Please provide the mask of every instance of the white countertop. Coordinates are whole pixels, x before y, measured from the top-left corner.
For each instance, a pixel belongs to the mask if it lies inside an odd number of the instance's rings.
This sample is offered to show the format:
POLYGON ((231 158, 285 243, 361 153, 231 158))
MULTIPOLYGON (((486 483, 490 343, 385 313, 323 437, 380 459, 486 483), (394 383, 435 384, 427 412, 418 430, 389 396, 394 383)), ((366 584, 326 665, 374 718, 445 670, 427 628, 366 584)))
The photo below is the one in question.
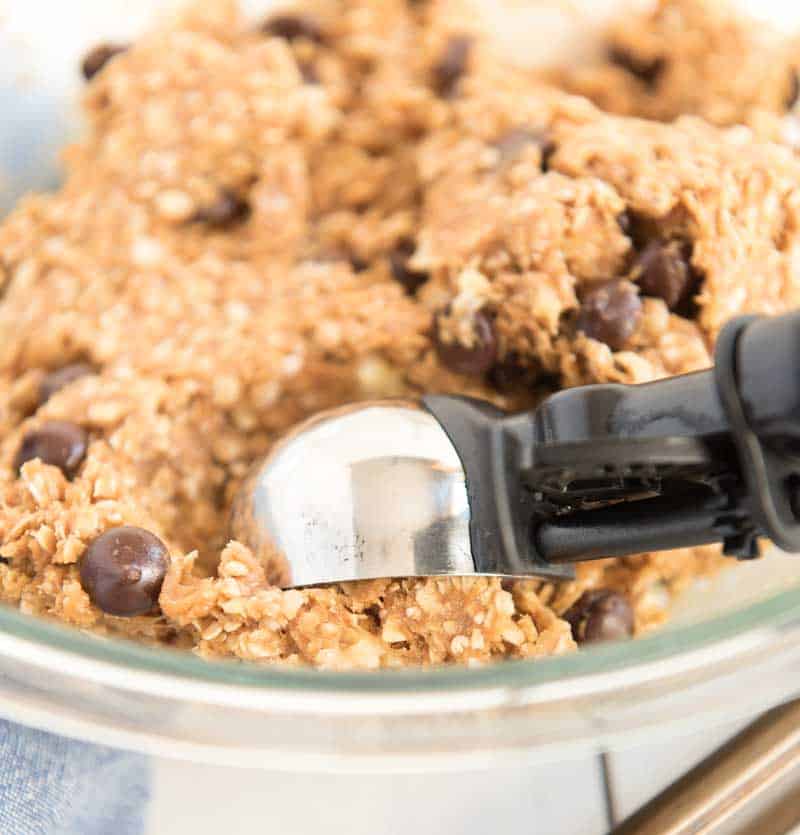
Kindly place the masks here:
MULTIPOLYGON (((609 831, 611 822, 601 760, 599 756, 532 768, 438 774, 365 775, 291 774, 227 768, 164 760, 154 760, 154 792, 147 835, 204 835, 266 833, 278 835, 309 835, 323 832, 338 835, 496 835, 513 832, 522 835, 601 835, 609 831)), ((740 720, 665 744, 643 746, 609 754, 606 761, 618 820, 625 818, 747 724, 740 720)), ((718 835, 745 835, 750 810, 736 816, 718 835)), ((775 788, 783 795, 795 793, 800 804, 800 773, 792 773, 775 788)), ((757 807, 762 810, 773 794, 757 807)), ((790 834, 800 835, 800 826, 790 834)))

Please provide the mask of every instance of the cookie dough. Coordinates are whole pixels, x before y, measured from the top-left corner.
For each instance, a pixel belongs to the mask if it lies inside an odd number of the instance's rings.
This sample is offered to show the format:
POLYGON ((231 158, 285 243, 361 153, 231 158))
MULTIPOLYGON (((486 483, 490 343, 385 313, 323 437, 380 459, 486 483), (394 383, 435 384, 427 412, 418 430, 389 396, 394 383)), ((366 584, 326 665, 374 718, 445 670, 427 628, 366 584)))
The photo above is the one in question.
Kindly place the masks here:
POLYGON ((800 99, 800 38, 743 14, 730 0, 659 0, 643 13, 631 10, 612 22, 605 40, 606 61, 587 67, 565 68, 559 76, 560 84, 589 98, 606 111, 669 122, 683 114, 695 114, 716 125, 748 124, 764 137, 797 144, 798 132, 795 112, 800 99))
POLYGON ((670 597, 723 562, 714 547, 587 563, 570 583, 469 578, 384 580, 283 592, 248 549, 227 537, 231 502, 251 466, 286 430, 316 411, 355 400, 451 391, 485 398, 508 410, 528 407, 557 387, 604 380, 641 381, 709 366, 714 338, 727 317, 743 311, 781 312, 799 301, 800 166, 788 148, 757 140, 750 128, 722 129, 690 116, 670 125, 614 115, 506 63, 484 36, 467 4, 314 0, 253 26, 226 0, 214 0, 132 45, 103 45, 85 60, 87 136, 65 152, 66 178, 58 193, 25 198, 0 231, 0 596, 23 610, 103 633, 192 650, 201 655, 342 669, 485 662, 566 653, 582 643, 639 633, 664 620, 670 597))

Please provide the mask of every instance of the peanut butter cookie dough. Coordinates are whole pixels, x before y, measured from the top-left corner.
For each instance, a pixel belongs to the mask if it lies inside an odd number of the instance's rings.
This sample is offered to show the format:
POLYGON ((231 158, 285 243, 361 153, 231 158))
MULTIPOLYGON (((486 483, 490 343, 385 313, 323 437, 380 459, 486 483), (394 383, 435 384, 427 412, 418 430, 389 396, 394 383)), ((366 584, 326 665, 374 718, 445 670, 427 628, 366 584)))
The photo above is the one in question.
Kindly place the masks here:
POLYGON ((523 408, 558 386, 605 380, 640 381, 708 366, 715 336, 726 318, 741 311, 777 312, 799 303, 800 166, 788 148, 756 140, 748 128, 724 130, 692 117, 670 125, 615 116, 507 65, 486 41, 465 4, 312 0, 253 26, 227 2, 209 3, 133 45, 102 45, 84 60, 88 135, 65 153, 67 176, 58 193, 27 197, 0 229, 0 596, 26 612, 47 615, 85 629, 189 649, 203 656, 362 669, 543 656, 572 651, 578 643, 629 636, 663 620, 670 596, 721 562, 714 547, 581 565, 575 582, 559 584, 481 578, 378 581, 281 591, 246 547, 228 539, 229 506, 249 467, 289 428, 315 411, 355 400, 432 391, 471 393, 509 409, 523 408))

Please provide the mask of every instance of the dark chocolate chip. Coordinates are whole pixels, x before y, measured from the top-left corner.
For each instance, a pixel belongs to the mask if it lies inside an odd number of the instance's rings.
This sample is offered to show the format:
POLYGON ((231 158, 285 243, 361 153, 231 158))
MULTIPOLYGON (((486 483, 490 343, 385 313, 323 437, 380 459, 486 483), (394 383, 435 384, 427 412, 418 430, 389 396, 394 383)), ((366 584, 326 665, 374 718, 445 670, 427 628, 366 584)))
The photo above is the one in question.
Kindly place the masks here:
POLYGON ((320 84, 320 78, 314 65, 314 64, 308 61, 303 61, 299 63, 299 69, 304 83, 310 85, 316 85, 320 84))
POLYGON ((633 276, 637 281, 643 294, 663 299, 669 309, 674 310, 686 302, 696 284, 696 279, 690 263, 690 246, 684 241, 651 241, 645 247, 639 256, 634 266, 633 276))
POLYGON ((264 34, 285 39, 291 41, 302 38, 317 43, 323 43, 325 39, 322 29, 314 19, 308 16, 296 14, 279 14, 270 18, 263 23, 261 30, 264 34))
POLYGON ((43 404, 49 400, 51 396, 74 381, 86 376, 94 374, 95 371, 89 364, 81 362, 76 362, 53 371, 46 375, 40 384, 39 391, 39 405, 43 404))
POLYGON ((793 68, 790 75, 789 88, 785 101, 785 107, 788 112, 794 109, 800 99, 800 75, 798 74, 798 70, 793 68))
POLYGON ((354 272, 359 273, 363 272, 368 269, 369 265, 368 261, 357 255, 351 253, 349 256, 349 261, 354 272))
POLYGON ((663 57, 647 58, 636 55, 630 51, 621 47, 612 47, 609 51, 609 60, 618 66, 634 75, 645 84, 651 87, 655 85, 667 65, 663 57))
POLYGON ((379 603, 374 603, 364 608, 363 613, 365 615, 369 618, 376 627, 381 627, 381 608, 379 603))
POLYGON ((18 472, 26 462, 39 458, 43 463, 59 467, 67 478, 73 478, 86 455, 88 444, 88 433, 80 426, 70 422, 53 420, 44 423, 38 428, 25 435, 15 458, 14 465, 18 472))
POLYGON ((489 372, 489 382, 499 393, 503 394, 515 391, 527 383, 531 375, 531 369, 522 366, 514 355, 510 355, 503 360, 495 364, 489 372))
POLYGON ((429 276, 427 272, 416 270, 409 266, 409 261, 415 250, 415 242, 409 238, 403 238, 397 242, 395 248, 388 255, 392 275, 405 289, 409 295, 413 295, 419 287, 427 281, 429 276))
POLYGON ((128 49, 128 45, 108 43, 106 44, 101 44, 93 48, 84 58, 81 65, 82 74, 87 81, 90 80, 102 70, 111 59, 124 52, 128 49))
POLYGON ((359 273, 365 271, 369 266, 369 262, 363 258, 351 252, 342 246, 329 248, 324 249, 314 256, 314 260, 322 263, 346 261, 350 264, 354 272, 359 273))
POLYGON ((555 151, 555 146, 545 133, 527 128, 514 128, 503 135, 495 141, 494 146, 498 151, 500 156, 500 165, 512 163, 520 156, 526 146, 537 145, 540 149, 541 167, 543 171, 547 170, 549 159, 555 151))
POLYGON ((621 593, 608 589, 587 590, 562 616, 571 625, 575 641, 580 644, 600 642, 628 638, 633 634, 634 620, 633 611, 627 599, 621 593))
POLYGON ((433 68, 432 84, 435 91, 441 98, 449 98, 455 95, 460 79, 466 70, 473 39, 466 36, 454 36, 449 39, 439 60, 433 68))
POLYGON ((10 287, 12 275, 10 267, 0 258, 0 300, 2 300, 10 287))
POLYGON ((170 560, 166 546, 160 539, 145 529, 131 526, 122 526, 107 530, 90 543, 80 562, 80 575, 81 585, 95 605, 108 614, 125 617, 144 614, 152 610, 156 604, 170 560))
POLYGON ((577 322, 577 329, 584 332, 587 336, 606 344, 614 350, 622 349, 638 325, 642 306, 637 287, 629 281, 622 279, 616 279, 596 284, 583 296, 577 322))
POLYGON ((547 139, 541 149, 541 158, 540 165, 542 172, 546 172, 550 170, 550 166, 551 160, 557 149, 556 145, 549 139, 547 139))
POLYGON ((623 233, 631 239, 636 249, 643 249, 648 242, 659 237, 659 226, 657 221, 629 208, 617 216, 618 223, 623 233))
POLYGON ((444 342, 438 338, 438 323, 437 328, 436 349, 441 362, 449 369, 458 373, 473 376, 479 376, 489 371, 495 363, 497 352, 497 341, 492 321, 484 311, 478 311, 473 318, 474 340, 473 344, 470 348, 457 342, 444 342))
POLYGON ((198 209, 193 218, 196 221, 215 227, 225 227, 244 220, 250 215, 250 207, 247 201, 234 192, 228 189, 221 189, 216 200, 212 203, 198 209))

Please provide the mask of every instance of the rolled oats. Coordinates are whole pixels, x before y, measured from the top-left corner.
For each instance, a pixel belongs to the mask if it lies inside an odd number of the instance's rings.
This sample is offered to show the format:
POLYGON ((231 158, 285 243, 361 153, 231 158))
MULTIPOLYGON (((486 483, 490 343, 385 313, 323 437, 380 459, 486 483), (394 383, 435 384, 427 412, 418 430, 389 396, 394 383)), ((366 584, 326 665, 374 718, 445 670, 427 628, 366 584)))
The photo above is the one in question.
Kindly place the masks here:
POLYGON ((459 663, 471 667, 505 657, 531 658, 572 651, 576 640, 565 614, 593 635, 612 601, 627 600, 637 633, 663 621, 671 595, 722 563, 715 547, 582 564, 573 583, 487 578, 395 579, 283 591, 270 567, 228 536, 228 509, 249 468, 285 431, 315 411, 358 399, 448 391, 485 398, 506 409, 526 408, 555 387, 601 381, 639 382, 705 367, 723 321, 741 311, 779 312, 800 302, 800 166, 789 149, 760 140, 790 94, 791 54, 781 46, 764 62, 761 35, 704 3, 669 0, 652 16, 611 35, 615 64, 560 80, 617 112, 646 115, 650 122, 612 114, 504 63, 460 3, 347 0, 307 0, 302 9, 249 27, 221 0, 124 48, 95 55, 85 102, 89 134, 65 153, 68 174, 59 192, 27 197, 0 230, 0 597, 23 610, 105 633, 191 649, 200 655, 340 669, 459 663), (144 545, 169 554, 169 565, 119 617, 81 573, 91 543, 119 528, 137 531, 123 580, 153 569, 144 545), (79 461, 48 454, 18 457, 25 438, 39 437, 56 421, 84 432, 79 461), (716 69, 689 36, 700 26, 714 33, 720 64, 744 61, 734 72, 716 69), (157 587, 157 606, 143 612, 157 587))

